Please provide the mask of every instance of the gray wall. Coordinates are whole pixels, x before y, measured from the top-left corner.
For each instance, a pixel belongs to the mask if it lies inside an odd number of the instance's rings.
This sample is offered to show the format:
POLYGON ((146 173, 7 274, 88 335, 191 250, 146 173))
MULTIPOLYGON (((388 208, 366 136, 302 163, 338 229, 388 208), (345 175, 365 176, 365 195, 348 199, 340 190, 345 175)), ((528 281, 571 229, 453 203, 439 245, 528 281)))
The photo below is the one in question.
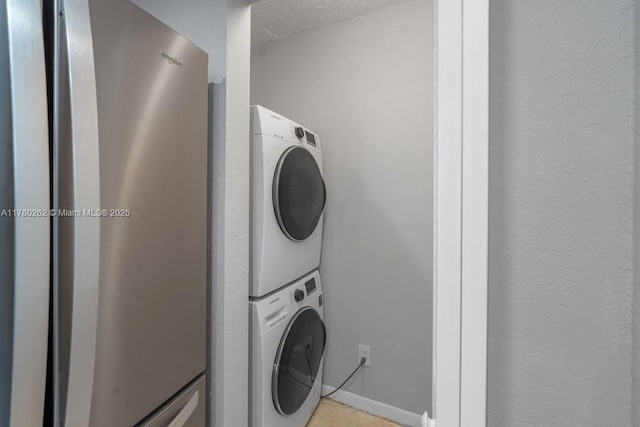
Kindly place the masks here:
POLYGON ((283 114, 317 131, 323 147, 325 177, 328 190, 321 269, 326 301, 325 313, 328 330, 328 351, 325 363, 324 383, 336 388, 358 364, 358 344, 371 345, 371 367, 365 368, 347 388, 350 392, 415 413, 431 410, 432 290, 432 200, 433 28, 432 3, 428 0, 415 0, 359 17, 256 46, 252 50, 251 101, 283 114))
POLYGON ((488 421, 490 426, 542 425, 547 426, 630 426, 632 407, 640 407, 639 400, 631 401, 633 246, 633 101, 634 69, 632 0, 568 0, 564 1, 492 0, 490 7, 490 201, 488 421))
POLYGON ((634 82, 634 103, 635 159, 634 224, 634 287, 633 294, 634 308, 633 360, 632 421, 632 425, 640 426, 640 168, 640 46, 640 7, 638 0, 634 0, 634 82))

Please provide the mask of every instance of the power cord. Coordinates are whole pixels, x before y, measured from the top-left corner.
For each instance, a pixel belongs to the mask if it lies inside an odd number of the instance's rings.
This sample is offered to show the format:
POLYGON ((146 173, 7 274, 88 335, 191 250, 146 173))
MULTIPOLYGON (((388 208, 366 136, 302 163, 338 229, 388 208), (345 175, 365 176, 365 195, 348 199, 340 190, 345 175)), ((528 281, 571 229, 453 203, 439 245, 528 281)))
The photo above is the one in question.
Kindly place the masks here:
POLYGON ((362 367, 365 363, 366 362, 366 358, 362 357, 360 361, 360 363, 357 367, 349 376, 340 386, 330 393, 326 395, 321 395, 321 398, 326 398, 332 395, 342 388, 362 367))

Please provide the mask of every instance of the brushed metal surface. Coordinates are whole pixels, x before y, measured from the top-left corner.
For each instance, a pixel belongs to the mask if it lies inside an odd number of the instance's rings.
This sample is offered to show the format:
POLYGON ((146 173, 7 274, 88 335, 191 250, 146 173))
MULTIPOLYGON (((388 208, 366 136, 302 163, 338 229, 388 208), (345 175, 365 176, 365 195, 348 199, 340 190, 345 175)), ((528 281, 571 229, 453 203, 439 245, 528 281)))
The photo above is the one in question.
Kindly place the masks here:
MULTIPOLYGON (((1 282, 0 287, 13 287, 10 300, 2 303, 1 310, 12 304, 11 369, 9 421, 10 426, 42 425, 46 379, 49 301, 49 253, 50 225, 45 213, 49 207, 49 151, 46 82, 41 4, 39 0, 7 0, 0 3, 5 25, 0 26, 0 31, 7 31, 3 36, 2 61, 8 61, 9 89, 3 102, 10 101, 10 138, 2 143, 12 144, 10 156, 12 179, 6 181, 12 187, 11 196, 15 210, 25 210, 1 226, 12 227, 4 244, 12 245, 8 250, 9 258, 2 263, 11 264, 11 282, 1 282)), ((7 414, 0 414, 0 424, 5 425, 7 414)), ((1 156, 6 164, 8 149, 1 156)), ((0 388, 6 388, 2 377, 0 388)))
POLYGON ((101 218, 101 246, 97 349, 90 426, 132 425, 141 420, 205 370, 206 338, 207 132, 207 54, 127 0, 108 1, 90 0, 90 10, 96 69, 100 146, 101 208, 106 209, 124 209, 124 217, 101 218))
POLYGON ((180 427, 205 427, 205 408, 206 390, 205 391, 206 380, 204 375, 197 380, 161 408, 148 419, 140 423, 139 427, 171 427, 176 420, 176 417, 181 413, 192 398, 198 393, 198 404, 195 409, 180 427))
MULTIPOLYGON (((52 299, 53 313, 52 326, 53 344, 52 361, 53 399, 52 414, 54 426, 63 426, 67 399, 69 372, 71 334, 71 323, 73 308, 73 255, 74 245, 73 218, 54 216, 52 223, 53 252, 52 257, 52 299)), ((53 124, 53 188, 52 201, 54 210, 69 208, 73 210, 73 153, 71 141, 69 77, 66 43, 66 35, 60 14, 61 2, 56 1, 48 5, 54 10, 48 14, 53 21, 54 34, 53 89, 52 112, 53 124)))
MULTIPOLYGON (((54 382, 59 386, 55 392, 54 413, 54 424, 72 427, 89 425, 96 344, 98 302, 100 247, 100 218, 83 214, 64 218, 56 217, 54 221, 53 287, 54 291, 54 382)), ((54 73, 54 114, 53 135, 54 157, 54 207, 82 211, 99 208, 100 203, 99 144, 96 90, 91 30, 87 0, 60 0, 55 2, 54 26, 56 69, 54 73)))

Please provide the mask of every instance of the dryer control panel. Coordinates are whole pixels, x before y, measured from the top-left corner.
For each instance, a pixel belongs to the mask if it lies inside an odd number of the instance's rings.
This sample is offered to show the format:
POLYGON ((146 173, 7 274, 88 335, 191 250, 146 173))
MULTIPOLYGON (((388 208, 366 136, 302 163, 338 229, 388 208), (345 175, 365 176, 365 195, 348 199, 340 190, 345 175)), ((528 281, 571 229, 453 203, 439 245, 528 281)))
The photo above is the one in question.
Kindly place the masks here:
POLYGON ((310 150, 320 152, 320 142, 317 133, 289 119, 261 106, 251 106, 251 119, 252 135, 266 134, 284 140, 288 142, 301 144, 310 150))

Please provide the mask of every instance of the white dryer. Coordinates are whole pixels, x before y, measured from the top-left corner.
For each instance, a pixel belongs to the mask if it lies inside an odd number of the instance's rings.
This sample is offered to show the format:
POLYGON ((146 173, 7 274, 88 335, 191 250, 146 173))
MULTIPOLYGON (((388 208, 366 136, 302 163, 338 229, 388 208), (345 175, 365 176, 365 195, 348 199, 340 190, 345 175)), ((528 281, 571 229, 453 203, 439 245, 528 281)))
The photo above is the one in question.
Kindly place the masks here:
POLYGON ((322 381, 323 359, 326 342, 326 331, 324 323, 322 293, 319 273, 315 271, 300 280, 269 296, 250 303, 251 346, 250 357, 250 420, 252 427, 304 427, 313 413, 320 399, 322 381))
POLYGON ((251 247, 251 282, 250 297, 261 297, 295 280, 318 267, 320 263, 323 212, 326 200, 326 190, 323 178, 322 155, 319 138, 316 133, 261 106, 252 106, 251 111, 252 135, 252 146, 251 247))

